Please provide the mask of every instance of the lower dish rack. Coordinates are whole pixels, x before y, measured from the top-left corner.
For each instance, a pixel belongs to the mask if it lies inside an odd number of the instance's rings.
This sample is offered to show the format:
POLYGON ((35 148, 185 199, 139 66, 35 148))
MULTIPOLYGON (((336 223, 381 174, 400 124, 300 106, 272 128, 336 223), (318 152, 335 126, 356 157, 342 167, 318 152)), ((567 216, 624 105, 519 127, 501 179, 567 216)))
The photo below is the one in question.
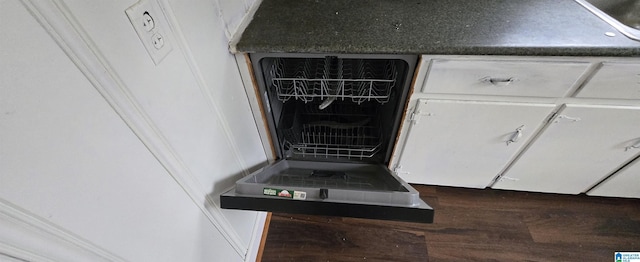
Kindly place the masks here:
POLYGON ((375 133, 379 129, 372 126, 356 126, 347 128, 318 125, 310 125, 303 125, 301 133, 301 139, 298 143, 290 145, 294 154, 298 154, 303 156, 324 157, 332 157, 354 159, 372 158, 378 151, 382 143, 380 135, 375 133))
POLYGON ((293 105, 299 110, 290 110, 291 114, 284 114, 281 122, 286 128, 281 129, 284 148, 289 149, 292 154, 305 157, 356 159, 362 160, 374 157, 383 147, 382 132, 376 120, 371 118, 371 113, 363 112, 374 108, 351 104, 336 104, 324 110, 319 109, 312 104, 306 105, 293 105), (347 115, 343 112, 351 112, 347 115))

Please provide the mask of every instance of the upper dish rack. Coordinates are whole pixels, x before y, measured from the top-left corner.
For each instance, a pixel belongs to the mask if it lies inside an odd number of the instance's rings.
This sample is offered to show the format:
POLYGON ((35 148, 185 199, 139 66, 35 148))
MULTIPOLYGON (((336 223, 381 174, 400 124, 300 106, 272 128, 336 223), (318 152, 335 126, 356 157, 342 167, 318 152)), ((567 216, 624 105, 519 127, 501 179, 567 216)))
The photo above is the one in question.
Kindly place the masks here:
POLYGON ((389 101, 393 89, 397 82, 398 73, 395 62, 387 60, 343 59, 332 57, 320 58, 285 59, 279 58, 275 59, 269 71, 267 82, 271 83, 279 100, 285 102, 292 98, 306 102, 310 102, 317 98, 324 103, 319 107, 323 109, 337 99, 343 100, 350 99, 354 102, 359 104, 366 101, 376 101, 383 104, 389 101))

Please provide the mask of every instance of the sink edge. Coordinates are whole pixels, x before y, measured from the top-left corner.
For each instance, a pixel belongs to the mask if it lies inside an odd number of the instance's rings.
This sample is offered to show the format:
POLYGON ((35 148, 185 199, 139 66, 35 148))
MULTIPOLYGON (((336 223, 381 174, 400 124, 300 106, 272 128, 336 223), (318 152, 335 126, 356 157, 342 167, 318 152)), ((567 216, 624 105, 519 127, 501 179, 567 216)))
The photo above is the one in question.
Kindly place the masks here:
POLYGON ((613 27, 618 31, 627 37, 633 40, 640 41, 640 30, 630 27, 620 22, 606 13, 585 0, 573 0, 601 19, 606 22, 613 27))

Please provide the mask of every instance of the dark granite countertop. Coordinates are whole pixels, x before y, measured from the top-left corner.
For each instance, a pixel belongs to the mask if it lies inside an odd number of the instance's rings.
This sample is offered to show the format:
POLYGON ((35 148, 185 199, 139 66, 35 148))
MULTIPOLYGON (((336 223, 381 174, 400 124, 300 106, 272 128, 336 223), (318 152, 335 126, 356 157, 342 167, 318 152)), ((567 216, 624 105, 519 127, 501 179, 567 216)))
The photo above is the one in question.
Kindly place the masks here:
POLYGON ((238 52, 344 53, 393 53, 418 54, 497 55, 534 55, 611 56, 640 56, 640 42, 629 39, 572 0, 264 0, 238 42, 232 49, 238 52), (605 32, 613 32, 617 35, 613 37, 605 36, 605 32))

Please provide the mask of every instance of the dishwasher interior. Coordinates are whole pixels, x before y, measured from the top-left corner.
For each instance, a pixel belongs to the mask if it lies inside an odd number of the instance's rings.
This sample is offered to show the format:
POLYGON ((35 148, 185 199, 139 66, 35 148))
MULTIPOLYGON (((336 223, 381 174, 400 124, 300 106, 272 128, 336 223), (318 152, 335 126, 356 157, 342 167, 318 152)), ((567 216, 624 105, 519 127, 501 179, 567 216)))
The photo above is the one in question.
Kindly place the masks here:
POLYGON ((276 156, 276 162, 237 181, 235 188, 221 196, 221 208, 382 219, 430 223, 433 219, 433 210, 420 199, 417 191, 387 168, 395 142, 418 56, 395 55, 250 54, 257 94, 276 156))
POLYGON ((406 60, 394 59, 339 58, 334 55, 316 58, 291 58, 273 57, 263 58, 259 61, 264 81, 264 93, 270 106, 272 121, 271 131, 276 134, 278 155, 285 159, 338 161, 354 161, 378 163, 385 163, 389 158, 397 130, 398 122, 406 93, 405 82, 408 66, 406 60))

